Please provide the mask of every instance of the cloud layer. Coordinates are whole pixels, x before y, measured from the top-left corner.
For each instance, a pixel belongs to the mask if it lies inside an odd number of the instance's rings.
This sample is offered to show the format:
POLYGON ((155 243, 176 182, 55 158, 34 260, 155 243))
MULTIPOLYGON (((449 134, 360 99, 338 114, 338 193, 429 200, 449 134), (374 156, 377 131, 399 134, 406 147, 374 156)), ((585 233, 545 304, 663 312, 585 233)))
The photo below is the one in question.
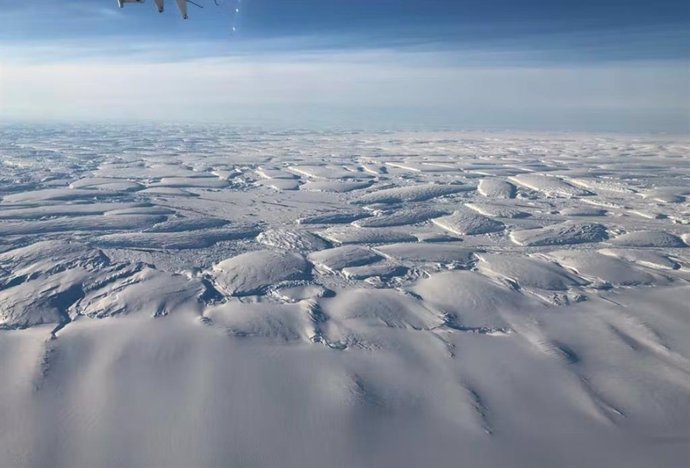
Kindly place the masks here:
MULTIPOLYGON (((539 12, 537 0, 528 2, 529 18, 520 23, 523 13, 508 14, 511 8, 508 4, 494 22, 487 22, 485 9, 473 4, 462 10, 455 3, 432 0, 416 25, 412 20, 415 2, 403 0, 395 10, 387 0, 368 7, 364 2, 352 2, 352 17, 338 19, 339 1, 316 5, 304 0, 294 3, 308 7, 301 20, 298 14, 283 15, 285 25, 274 21, 276 5, 267 0, 249 2, 248 25, 235 37, 228 36, 227 25, 203 9, 191 22, 155 15, 144 5, 121 10, 78 0, 68 3, 50 1, 40 7, 19 3, 0 12, 0 19, 6 26, 0 34, 0 119, 77 119, 211 121, 299 126, 310 125, 371 127, 500 128, 684 133, 690 131, 690 55, 684 30, 665 16, 651 16, 647 24, 637 17, 616 18, 601 9, 615 0, 605 0, 604 5, 582 4, 571 19, 552 8, 539 12), (586 24, 585 9, 601 11, 600 24, 586 24), (450 18, 462 18, 462 28, 455 28, 439 14, 445 10, 450 18), (315 13, 322 13, 321 29, 312 24, 315 13), (302 20, 303 28, 289 28, 302 20)), ((642 13, 643 6, 635 2, 625 11, 642 13)))

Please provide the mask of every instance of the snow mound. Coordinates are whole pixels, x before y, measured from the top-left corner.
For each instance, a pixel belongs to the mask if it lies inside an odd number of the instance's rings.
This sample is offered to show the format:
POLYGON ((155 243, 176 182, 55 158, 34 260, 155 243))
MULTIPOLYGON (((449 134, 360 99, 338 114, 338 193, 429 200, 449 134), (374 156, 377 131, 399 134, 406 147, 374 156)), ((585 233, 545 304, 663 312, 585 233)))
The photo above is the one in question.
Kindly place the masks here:
POLYGON ((508 199, 515 198, 516 194, 516 187, 507 181, 493 178, 480 180, 477 190, 482 196, 493 199, 508 199))
POLYGON ((628 249, 615 249, 608 248, 599 250, 598 251, 600 254, 619 258, 645 267, 664 270, 675 270, 680 268, 680 264, 662 253, 652 250, 628 249))
POLYGON ((62 271, 77 266, 81 266, 95 269, 109 263, 107 258, 100 250, 91 249, 79 242, 54 241, 41 241, 25 246, 0 253, 0 266, 12 272, 14 276, 33 277, 51 271, 62 271))
POLYGON ((572 178, 568 181, 573 184, 595 192, 608 192, 616 194, 630 194, 635 192, 623 182, 618 180, 595 178, 572 178))
POLYGON ((298 224, 347 224, 362 218, 370 216, 370 214, 364 211, 349 212, 345 211, 340 211, 340 212, 320 214, 311 215, 300 218, 297 221, 298 224))
POLYGON ((281 282, 307 280, 311 278, 311 267, 304 257, 298 254, 284 251, 268 250, 262 250, 242 254, 228 259, 214 266, 211 274, 218 289, 228 295, 236 296, 259 295, 265 293, 267 289, 281 282))
POLYGON ((323 192, 344 193, 367 188, 371 186, 373 182, 371 181, 316 181, 312 182, 308 182, 300 186, 300 190, 323 192))
POLYGON ((446 316, 446 323, 450 326, 461 330, 483 332, 508 329, 509 325, 501 313, 513 309, 518 308, 523 298, 519 293, 500 286, 478 273, 466 271, 453 271, 435 274, 426 279, 422 280, 412 288, 413 292, 419 295, 425 302, 438 310, 446 316))
POLYGON ((128 203, 89 203, 71 204, 68 203, 52 205, 38 206, 27 208, 8 208, 4 207, 0 212, 0 219, 13 220, 29 220, 42 218, 59 217, 75 217, 91 215, 101 215, 112 210, 120 210, 131 209, 144 206, 142 204, 128 203))
POLYGON ((148 232, 171 232, 192 231, 196 230, 218 228, 230 224, 227 220, 218 218, 200 217, 198 218, 184 218, 170 219, 162 223, 157 224, 151 228, 146 231, 148 232))
POLYGON ((630 210, 629 213, 646 219, 653 220, 658 220, 667 218, 667 215, 663 212, 653 209, 638 209, 634 210, 630 210))
POLYGON ((651 199, 658 202, 665 203, 684 203, 689 195, 690 197, 690 189, 686 187, 657 187, 652 190, 644 192, 641 195, 645 198, 651 199))
POLYGON ((456 211, 451 215, 439 218, 433 219, 432 222, 443 229, 457 235, 475 235, 491 233, 501 231, 506 227, 502 222, 494 220, 467 209, 461 209, 456 211))
POLYGON ((570 273, 554 263, 518 255, 514 255, 502 253, 498 254, 486 254, 482 253, 477 255, 481 261, 477 265, 478 271, 488 276, 500 278, 514 282, 521 287, 535 288, 552 291, 562 291, 587 284, 585 280, 570 273))
POLYGON ((444 243, 391 244, 376 247, 376 251, 392 259, 404 262, 427 263, 437 263, 441 264, 466 266, 474 262, 476 258, 474 252, 470 249, 464 247, 459 243, 444 243))
POLYGON ((600 242, 608 239, 608 233, 606 228, 603 224, 592 223, 580 224, 568 222, 560 224, 553 225, 541 228, 517 231, 512 232, 510 236, 513 242, 522 246, 550 246, 600 242))
POLYGON ((76 312, 80 314, 95 318, 101 318, 132 314, 145 314, 155 317, 165 316, 180 309, 191 310, 200 309, 201 305, 198 300, 203 294, 205 289, 199 281, 191 281, 186 276, 164 272, 147 267, 131 275, 116 279, 100 288, 86 292, 83 298, 77 304, 76 312))
POLYGON ((407 272, 408 268, 404 266, 385 262, 381 262, 371 265, 357 266, 344 268, 342 271, 345 276, 350 279, 362 280, 373 277, 377 277, 383 279, 388 279, 394 277, 404 276, 407 272))
POLYGON ((264 339, 273 342, 309 342, 315 334, 315 330, 308 314, 304 307, 299 304, 248 304, 236 302, 229 302, 224 304, 209 307, 205 310, 204 315, 213 327, 222 328, 231 336, 246 338, 264 339))
POLYGON ((88 189, 103 190, 117 192, 127 192, 140 190, 144 188, 144 186, 138 182, 134 182, 121 179, 109 178, 83 178, 70 183, 69 187, 73 189, 88 189))
POLYGON ((285 250, 296 250, 309 252, 323 250, 332 246, 321 238, 307 231, 283 229, 269 229, 259 234, 256 239, 259 243, 272 247, 285 250))
MULTIPOLYGON (((406 328, 420 330, 431 329, 443 325, 444 319, 442 314, 426 307, 420 300, 393 290, 351 289, 338 293, 334 298, 321 301, 322 309, 329 319, 352 330, 363 330, 367 328, 376 327, 406 328)), ((338 336, 337 340, 343 340, 344 336, 338 336)), ((330 339, 336 338, 329 334, 330 339)))
POLYGON ((592 195, 592 192, 572 185, 555 176, 535 174, 522 174, 508 178, 512 181, 529 189, 541 192, 547 196, 552 197, 562 197, 571 198, 592 195))
POLYGON ((298 176, 289 172, 280 169, 263 167, 256 168, 256 174, 263 178, 268 179, 282 179, 291 180, 298 179, 298 176))
POLYGON ((70 322, 70 310, 79 299, 83 297, 85 288, 99 282, 99 274, 108 275, 109 260, 102 252, 89 248, 82 244, 57 241, 43 241, 24 247, 8 251, 0 254, 0 268, 5 271, 0 277, 0 328, 22 328, 45 323, 62 324, 70 322))
POLYGON ((421 184, 409 186, 384 189, 369 193, 353 200, 354 203, 361 204, 390 203, 397 203, 429 200, 435 198, 447 195, 475 190, 473 186, 461 185, 421 184))
POLYGON ((362 228, 346 226, 342 227, 333 227, 324 231, 318 232, 319 235, 338 244, 375 244, 405 242, 416 242, 417 238, 406 231, 397 229, 387 228, 362 228))
POLYGON ((140 195, 150 195, 164 197, 172 196, 175 197, 197 197, 198 195, 183 189, 175 187, 151 187, 144 189, 137 193, 140 195))
POLYGON ((464 205, 484 216, 491 217, 514 219, 529 217, 530 213, 522 210, 517 207, 508 205, 470 202, 464 205))
POLYGON ((655 230, 653 231, 637 231, 624 234, 611 240, 610 243, 618 246, 633 247, 646 247, 669 248, 676 248, 687 247, 681 238, 677 236, 664 231, 655 230))
POLYGON ((256 182, 258 185, 270 188, 274 190, 281 191, 287 191, 298 190, 300 187, 300 183, 298 179, 263 179, 256 182))
POLYGON ((29 222, 25 221, 0 222, 0 236, 31 235, 40 235, 48 233, 83 231, 100 231, 141 230, 149 228, 156 224, 166 220, 167 216, 145 215, 125 215, 121 216, 83 216, 75 218, 59 218, 29 222))
POLYGON ((389 227, 416 224, 424 222, 432 218, 440 217, 449 213, 449 210, 443 210, 425 207, 404 209, 373 217, 364 218, 353 222, 354 225, 360 227, 389 227))
POLYGON ((585 207, 570 207, 560 210, 560 215, 568 217, 592 217, 605 216, 608 212, 605 210, 600 208, 583 206, 585 207))
POLYGON ((48 189, 33 191, 28 191, 7 195, 3 197, 3 203, 10 204, 26 205, 37 204, 44 202, 60 201, 89 200, 103 199, 120 196, 117 192, 111 191, 59 188, 48 189))
POLYGON ((335 272, 344 268, 358 266, 367 265, 382 260, 382 256, 376 253, 369 248, 351 245, 346 245, 309 254, 308 259, 317 266, 329 271, 335 272))
POLYGON ((216 189, 224 188, 229 185, 228 181, 215 177, 201 177, 198 176, 194 177, 163 177, 159 182, 149 185, 152 187, 187 188, 216 189))
POLYGON ((23 328, 47 323, 56 324, 69 322, 69 310, 83 295, 83 283, 89 280, 90 272, 80 267, 47 276, 40 276, 30 281, 21 283, 0 291, 0 328, 23 328))
POLYGON ((288 285, 280 286, 272 290, 272 294, 281 301, 293 303, 311 299, 315 299, 328 296, 330 297, 333 293, 328 289, 316 284, 288 285))
POLYGON ((298 175, 316 179, 348 179, 356 176, 362 178, 369 178, 374 177, 369 174, 351 171, 341 166, 329 165, 299 165, 295 166, 290 166, 288 170, 298 175))
POLYGON ((157 216, 170 215, 176 213, 171 209, 148 204, 142 204, 144 205, 133 206, 122 208, 111 209, 104 212, 104 216, 119 216, 142 215, 157 216))
POLYGON ((642 285, 650 285, 656 283, 656 278, 652 275, 637 268, 632 264, 624 260, 590 251, 577 251, 563 250, 548 253, 548 257, 553 259, 563 266, 574 270, 579 275, 601 285, 625 286, 642 285))
POLYGON ((95 238, 92 243, 101 247, 114 248, 121 248, 177 250, 207 248, 219 242, 254 237, 260 232, 256 227, 230 227, 229 228, 192 231, 168 232, 138 232, 105 235, 95 238))
POLYGON ((451 163, 442 163, 420 162, 412 160, 408 160, 403 162, 386 162, 386 166, 395 169, 417 173, 457 172, 459 168, 451 163))

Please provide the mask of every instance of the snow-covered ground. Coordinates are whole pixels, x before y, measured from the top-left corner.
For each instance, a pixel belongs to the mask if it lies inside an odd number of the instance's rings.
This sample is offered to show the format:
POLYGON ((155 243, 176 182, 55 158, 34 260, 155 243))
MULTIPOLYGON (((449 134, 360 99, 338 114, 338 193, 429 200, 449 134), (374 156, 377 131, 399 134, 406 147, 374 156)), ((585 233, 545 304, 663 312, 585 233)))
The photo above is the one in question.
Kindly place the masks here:
POLYGON ((514 467, 686 467, 690 459, 690 141, 684 138, 482 133, 265 132, 217 127, 13 126, 0 126, 0 466, 63 467, 211 467, 414 467, 427 466, 514 467))

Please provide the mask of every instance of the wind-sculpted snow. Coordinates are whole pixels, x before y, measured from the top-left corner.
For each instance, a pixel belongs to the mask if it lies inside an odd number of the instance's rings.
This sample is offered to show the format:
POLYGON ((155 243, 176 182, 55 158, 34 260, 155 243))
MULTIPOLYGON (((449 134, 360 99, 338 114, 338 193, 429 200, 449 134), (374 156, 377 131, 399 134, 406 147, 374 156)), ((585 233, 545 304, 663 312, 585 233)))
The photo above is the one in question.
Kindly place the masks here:
POLYGON ((611 285, 622 286, 653 284, 657 280, 652 274, 638 268, 627 261, 593 252, 571 251, 557 251, 548 253, 549 257, 554 259, 562 266, 569 268, 584 277, 603 286, 611 285))
POLYGON ((280 249, 298 251, 307 251, 307 252, 324 250, 330 247, 330 243, 306 230, 301 231, 286 229, 270 229, 259 234, 256 239, 259 243, 280 249))
POLYGON ((225 187, 229 184, 226 181, 216 177, 164 177, 158 182, 150 185, 153 187, 185 188, 211 188, 216 189, 225 187))
POLYGON ((360 219, 370 216, 370 214, 362 211, 357 211, 353 212, 347 211, 340 211, 342 212, 308 215, 297 219, 297 224, 322 224, 326 225, 335 224, 347 224, 360 219))
POLYGON ((139 183, 119 179, 97 178, 84 178, 73 182, 68 186, 73 189, 88 189, 103 190, 117 192, 125 192, 141 190, 144 186, 139 183))
POLYGON ((93 190, 65 188, 54 188, 41 190, 16 193, 4 196, 2 199, 3 205, 34 205, 48 202, 81 200, 88 201, 118 197, 123 196, 122 192, 114 191, 93 190))
POLYGON ((467 203, 466 206, 480 214, 488 217, 505 218, 522 218, 530 216, 529 212, 525 211, 518 206, 514 206, 503 204, 495 204, 483 203, 467 203))
POLYGON ((473 186, 457 185, 425 184, 385 189, 372 192, 357 198, 354 202, 358 204, 394 203, 420 201, 424 201, 461 192, 470 191, 474 190, 473 186))
POLYGON ((658 251, 643 249, 618 249, 606 248, 598 251, 601 254, 623 259, 649 268, 665 270, 669 269, 674 270, 680 269, 681 265, 678 260, 674 260, 671 256, 658 251))
POLYGON ((430 219, 442 216, 449 214, 450 210, 442 210, 426 207, 419 207, 410 209, 399 209, 392 212, 379 215, 374 217, 370 217, 354 221, 353 224, 359 227, 367 227, 371 228, 382 227, 400 226, 405 225, 421 223, 430 219))
POLYGON ((86 291, 83 298, 79 301, 77 311, 81 315, 97 318, 110 317, 128 314, 141 314, 159 317, 181 310, 193 308, 204 295, 205 289, 201 281, 191 280, 183 275, 164 272, 148 267, 143 267, 138 271, 134 271, 130 274, 108 278, 108 283, 99 288, 86 291), (155 294, 150 293, 155 290, 155 294))
POLYGON ((485 197, 492 199, 507 199, 514 198, 516 194, 516 187, 512 184, 504 180, 496 179, 482 179, 479 183, 478 188, 478 192, 485 197))
POLYGON ((458 235, 474 235, 491 233, 504 230, 504 223, 494 220, 485 216, 478 214, 474 211, 462 208, 447 216, 433 219, 433 223, 441 228, 458 235))
POLYGON ((365 189, 372 185, 372 181, 319 181, 317 182, 308 182, 300 186, 301 191, 302 190, 321 192, 334 192, 339 193, 348 192, 365 189))
POLYGON ((502 314, 513 309, 518 310, 524 306, 519 303, 529 302, 515 291, 495 283, 483 276, 473 272, 465 271, 456 271, 436 274, 420 281, 413 289, 425 302, 443 313, 449 326, 453 328, 484 333, 499 331, 508 331, 510 326, 502 314))
POLYGON ((214 266, 212 276, 215 283, 221 291, 233 296, 243 296, 261 294, 274 285, 286 281, 309 280, 311 267, 301 255, 284 251, 260 250, 262 251, 249 252, 226 260, 214 266))
POLYGON ((140 191, 140 194, 145 195, 149 195, 163 197, 178 197, 176 196, 185 197, 197 197, 198 195, 186 190, 178 188, 172 187, 151 187, 140 191))
POLYGON ((541 289, 561 291, 587 284, 587 281, 572 274, 556 264, 524 256, 501 254, 479 254, 480 262, 478 266, 479 271, 489 276, 493 276, 513 282, 520 287, 532 287, 541 289))
POLYGON ((392 263, 384 262, 372 265, 356 266, 344 268, 342 271, 345 277, 353 279, 365 279, 375 277, 383 279, 387 279, 393 277, 398 277, 403 276, 407 273, 408 269, 407 267, 392 263))
POLYGON ((553 225, 542 228, 516 231, 512 232, 511 237, 516 244, 524 246, 554 246, 570 244, 595 243, 605 241, 609 237, 605 226, 597 223, 580 224, 567 222, 562 224, 553 225))
POLYGON ((690 405, 690 317, 690 208, 690 142, 681 138, 431 132, 273 132, 214 126, 58 126, 0 125, 0 465, 37 467, 154 466, 416 467, 421 466, 686 466, 690 405))
POLYGON ((205 312, 205 316, 213 326, 225 330, 230 336, 266 340, 272 343, 309 342, 315 334, 308 314, 301 304, 246 304, 238 302, 229 302, 225 304, 208 307, 205 312))
POLYGON ((690 189, 686 185, 681 187, 656 187, 640 194, 645 198, 651 199, 657 202, 666 203, 684 203, 689 195, 690 197, 690 189))
POLYGON ((100 275, 108 275, 111 268, 109 259, 100 251, 87 248, 84 244, 55 241, 43 241, 24 247, 10 250, 0 255, 0 264, 9 274, 3 275, 0 281, 0 327, 21 328, 41 324, 56 324, 69 322, 70 318, 69 310, 83 295, 85 289, 98 283, 100 275))
POLYGON ((594 217, 605 216, 608 212, 604 209, 598 208, 591 206, 577 206, 573 207, 568 207, 560 210, 559 214, 567 218, 576 217, 594 217))
POLYGON ((32 222, 14 222, 10 221, 0 223, 0 237, 23 235, 43 235, 49 233, 57 233, 81 231, 105 231, 138 230, 149 228, 167 219, 165 216, 134 215, 130 216, 84 216, 76 218, 57 218, 45 220, 39 220, 32 222))
MULTIPOLYGON (((123 203, 81 203, 75 204, 37 206, 29 208, 8 208, 4 207, 0 214, 0 220, 8 220, 19 219, 28 220, 57 217, 71 217, 106 214, 110 212, 128 211, 139 208, 149 208, 141 206, 143 204, 123 203)), ((169 210, 165 210, 165 213, 173 213, 169 210)), ((160 214, 159 212, 153 214, 160 214)))
POLYGON ((611 240, 611 243, 618 246, 635 247, 646 247, 673 248, 686 247, 686 245, 680 237, 663 231, 637 231, 624 234, 611 240))
POLYGON ((374 252, 369 248, 350 245, 324 250, 310 254, 309 258, 316 266, 320 266, 331 271, 339 270, 348 267, 352 267, 366 265, 383 259, 383 257, 374 252))
POLYGON ((572 185, 554 176, 534 174, 522 174, 524 175, 513 176, 510 180, 529 189, 541 192, 546 195, 552 197, 575 197, 593 195, 590 191, 572 185))
POLYGON ((197 231, 163 232, 140 232, 104 235, 93 239, 94 244, 101 247, 116 248, 149 249, 191 249, 208 248, 219 242, 233 240, 249 238, 259 233, 258 229, 251 227, 228 227, 230 228, 213 229, 197 231))
MULTIPOLYGON (((359 328, 365 330, 371 327, 383 327, 419 329, 431 329, 442 326, 445 319, 439 311, 426 307, 422 301, 411 296, 403 295, 391 290, 380 290, 352 289, 343 292, 332 299, 323 300, 324 310, 332 321, 337 324, 336 328, 344 327, 355 330, 359 328)), ((345 341, 344 336, 338 336, 339 341, 345 341)), ((343 334, 343 329, 337 331, 343 334)))
POLYGON ((404 242, 414 242, 418 239, 411 234, 407 230, 391 228, 370 228, 348 227, 334 227, 318 233, 323 237, 339 244, 374 244, 404 242))
POLYGON ((333 180, 348 179, 355 177, 365 178, 372 178, 370 174, 357 172, 355 168, 349 169, 343 166, 327 165, 291 166, 287 169, 300 176, 303 176, 310 179, 329 179, 333 180))
POLYGON ((475 259, 475 255, 473 250, 464 246, 462 243, 452 242, 440 242, 436 243, 400 244, 385 245, 376 247, 376 251, 388 257, 413 264, 440 263, 438 264, 469 266, 475 259))
POLYGON ((155 225, 147 230, 147 232, 171 232, 192 231, 206 229, 219 228, 230 223, 225 219, 201 217, 201 218, 194 217, 188 218, 170 219, 164 222, 155 225))

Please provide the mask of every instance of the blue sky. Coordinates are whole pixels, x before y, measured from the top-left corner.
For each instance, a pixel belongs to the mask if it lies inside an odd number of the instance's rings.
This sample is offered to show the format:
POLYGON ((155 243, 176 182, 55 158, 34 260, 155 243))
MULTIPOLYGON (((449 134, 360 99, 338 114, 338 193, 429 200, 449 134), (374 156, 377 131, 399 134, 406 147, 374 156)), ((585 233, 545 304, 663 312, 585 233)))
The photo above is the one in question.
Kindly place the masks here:
POLYGON ((210 0, 199 0, 206 8, 190 7, 190 21, 180 20, 173 1, 169 0, 164 16, 156 13, 152 0, 118 9, 115 0, 35 0, 30 2, 0 1, 0 118, 171 120, 247 122, 303 126, 313 125, 397 127, 498 128, 566 130, 689 132, 690 128, 690 7, 687 1, 673 0, 642 1, 634 0, 241 0, 239 15, 233 12, 238 0, 222 0, 219 8, 210 0))

